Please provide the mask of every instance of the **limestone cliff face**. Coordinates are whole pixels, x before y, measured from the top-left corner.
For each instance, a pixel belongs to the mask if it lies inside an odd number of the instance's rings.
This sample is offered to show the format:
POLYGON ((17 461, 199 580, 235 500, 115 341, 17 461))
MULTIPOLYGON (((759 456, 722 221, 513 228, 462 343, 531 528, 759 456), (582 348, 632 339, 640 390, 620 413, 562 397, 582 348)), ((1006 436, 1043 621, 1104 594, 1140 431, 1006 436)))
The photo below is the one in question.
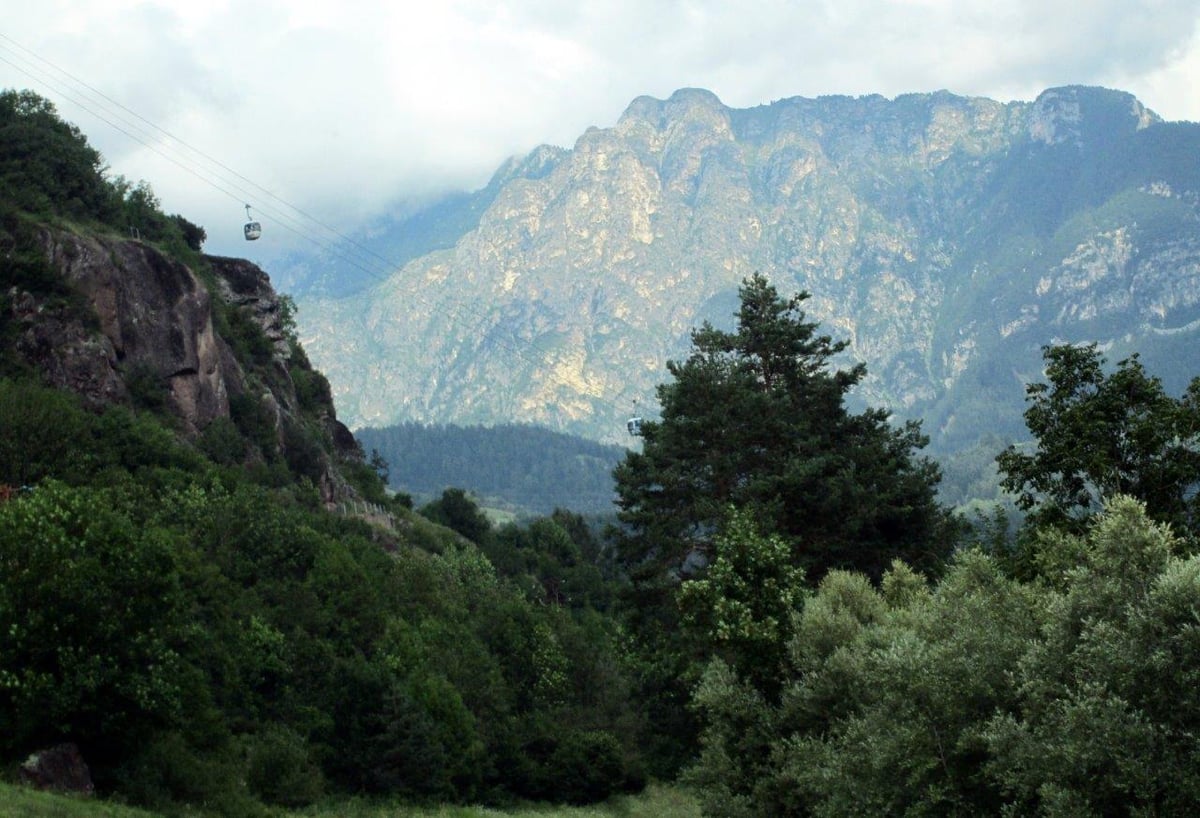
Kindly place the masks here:
POLYGON ((511 167, 475 225, 453 247, 414 259, 373 290, 342 300, 299 297, 304 345, 329 378, 351 424, 379 425, 407 419, 461 422, 530 421, 604 440, 620 439, 632 403, 653 404, 653 386, 666 378, 665 361, 686 354, 689 330, 706 320, 728 326, 741 279, 759 269, 783 292, 809 291, 808 311, 832 336, 850 340, 848 361, 866 361, 870 374, 856 399, 925 420, 936 438, 959 433, 966 417, 988 420, 985 404, 1004 399, 1018 427, 1023 382, 1040 374, 1039 346, 1054 340, 1098 340, 1117 354, 1171 337, 1175 351, 1200 319, 1200 169, 1200 127, 1162 122, 1127 93, 1075 87, 1048 90, 1032 103, 1003 103, 942 92, 898 97, 789 99, 747 110, 729 109, 707 90, 685 89, 664 100, 636 98, 612 128, 589 128, 569 152, 542 148, 511 167))

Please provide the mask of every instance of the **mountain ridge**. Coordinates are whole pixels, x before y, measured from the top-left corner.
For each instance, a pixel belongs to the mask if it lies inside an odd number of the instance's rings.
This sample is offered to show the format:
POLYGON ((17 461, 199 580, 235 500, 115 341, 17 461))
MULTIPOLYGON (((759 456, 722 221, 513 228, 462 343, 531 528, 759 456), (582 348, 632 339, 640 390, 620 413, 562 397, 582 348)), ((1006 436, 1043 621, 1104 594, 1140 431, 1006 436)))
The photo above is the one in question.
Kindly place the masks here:
POLYGON ((1164 122, 1127 92, 1078 86, 1049 89, 1032 102, 1002 102, 941 92, 896 97, 794 97, 747 109, 730 109, 704 89, 681 89, 664 100, 638 96, 610 128, 587 128, 570 150, 542 146, 497 171, 493 199, 452 246, 410 260, 388 279, 345 299, 298 297, 304 346, 329 377, 344 415, 355 427, 407 421, 470 423, 533 422, 606 442, 624 439, 623 419, 636 402, 648 406, 668 360, 685 354, 689 330, 706 320, 728 326, 740 279, 760 269, 783 291, 807 290, 806 310, 826 332, 851 343, 845 363, 866 362, 869 373, 855 399, 924 420, 937 446, 968 446, 983 429, 1018 434, 1022 386, 1040 373, 1039 347, 1054 340, 1099 341, 1118 356, 1137 350, 1173 369, 1189 361, 1179 342, 1200 315, 1200 173, 1186 157, 1200 150, 1200 125, 1164 122))

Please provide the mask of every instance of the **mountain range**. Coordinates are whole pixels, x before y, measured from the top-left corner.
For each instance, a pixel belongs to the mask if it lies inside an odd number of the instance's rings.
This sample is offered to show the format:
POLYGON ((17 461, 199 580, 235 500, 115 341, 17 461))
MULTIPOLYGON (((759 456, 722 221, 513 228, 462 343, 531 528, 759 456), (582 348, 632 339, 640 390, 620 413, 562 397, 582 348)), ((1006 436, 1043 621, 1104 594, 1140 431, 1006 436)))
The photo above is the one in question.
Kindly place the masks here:
POLYGON ((690 330, 705 321, 729 327, 740 282, 755 271, 765 272, 782 294, 807 291, 806 312, 832 337, 849 341, 844 363, 866 362, 869 374, 853 399, 922 420, 937 452, 969 447, 984 433, 1020 436, 1024 384, 1041 377, 1041 346, 1053 342, 1098 342, 1113 361, 1135 352, 1175 390, 1197 372, 1200 320, 1200 124, 1164 121, 1127 92, 1074 85, 1046 90, 1033 101, 1002 102, 941 92, 900 96, 790 98, 747 109, 729 108, 707 90, 683 89, 666 99, 636 98, 613 127, 587 129, 570 149, 543 145, 502 165, 488 185, 377 225, 372 234, 272 274, 296 299, 302 345, 331 382, 341 417, 354 428, 411 421, 466 424, 532 423, 606 442, 628 441, 624 419, 633 412, 654 416, 654 386, 667 380, 666 361, 687 356, 690 330))

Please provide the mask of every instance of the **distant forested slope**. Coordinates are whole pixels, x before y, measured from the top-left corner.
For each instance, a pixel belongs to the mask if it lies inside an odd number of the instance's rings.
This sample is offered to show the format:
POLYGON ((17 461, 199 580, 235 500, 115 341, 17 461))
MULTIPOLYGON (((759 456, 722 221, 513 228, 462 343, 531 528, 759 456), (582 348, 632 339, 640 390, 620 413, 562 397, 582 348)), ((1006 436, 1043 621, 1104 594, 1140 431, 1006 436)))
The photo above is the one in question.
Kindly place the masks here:
POLYGON ((389 486, 421 498, 438 494, 446 487, 460 487, 493 501, 498 499, 524 510, 546 514, 559 507, 582 513, 612 512, 614 495, 612 472, 627 451, 624 447, 599 443, 529 425, 509 424, 492 427, 406 423, 385 428, 360 430, 356 435, 366 451, 376 450, 389 464, 389 486))

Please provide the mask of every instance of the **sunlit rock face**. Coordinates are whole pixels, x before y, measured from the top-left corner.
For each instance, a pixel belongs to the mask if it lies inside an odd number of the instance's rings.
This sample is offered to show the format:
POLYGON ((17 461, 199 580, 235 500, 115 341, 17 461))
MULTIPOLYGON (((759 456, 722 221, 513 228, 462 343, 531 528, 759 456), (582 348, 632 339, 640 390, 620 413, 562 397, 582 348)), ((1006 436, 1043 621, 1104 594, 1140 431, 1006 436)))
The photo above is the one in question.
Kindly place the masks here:
POLYGON ((957 447, 985 431, 1019 431, 1023 384, 1040 376, 1040 346, 1053 341, 1098 341, 1115 357, 1136 350, 1177 382, 1186 377, 1187 350, 1200 324, 1200 125, 1163 122, 1127 93, 1094 88, 1050 88, 1034 102, 1003 103, 942 92, 901 96, 791 98, 750 109, 731 109, 708 91, 685 88, 665 100, 638 97, 611 128, 589 128, 569 150, 544 146, 501 167, 489 188, 470 200, 481 209, 448 247, 408 260, 381 283, 340 299, 298 293, 303 345, 332 382, 341 413, 353 427, 410 420, 468 423, 527 421, 603 440, 620 440, 633 402, 652 414, 654 386, 666 380, 665 361, 687 355, 689 330, 705 321, 730 327, 740 281, 755 271, 765 272, 783 293, 807 291, 806 311, 831 336, 850 341, 845 363, 865 361, 870 373, 853 400, 923 419, 935 443, 957 447))

